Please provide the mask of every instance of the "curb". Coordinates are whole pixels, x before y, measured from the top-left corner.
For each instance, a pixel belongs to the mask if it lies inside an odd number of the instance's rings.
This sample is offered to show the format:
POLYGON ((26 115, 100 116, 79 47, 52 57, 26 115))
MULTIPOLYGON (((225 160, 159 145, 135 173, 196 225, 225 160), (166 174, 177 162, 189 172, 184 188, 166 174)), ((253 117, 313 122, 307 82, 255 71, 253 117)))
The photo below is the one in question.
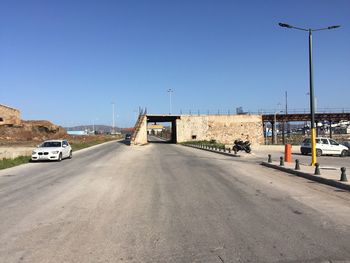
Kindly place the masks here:
POLYGON ((334 187, 349 191, 350 191, 350 186, 334 180, 328 179, 311 174, 298 171, 288 168, 272 164, 266 162, 262 162, 261 165, 278 170, 291 174, 308 179, 309 180, 318 182, 324 184, 334 187))
POLYGON ((240 155, 237 155, 224 152, 218 151, 207 149, 201 148, 196 146, 181 144, 183 146, 189 147, 197 149, 206 151, 214 153, 216 153, 227 156, 234 157, 240 157, 240 155))

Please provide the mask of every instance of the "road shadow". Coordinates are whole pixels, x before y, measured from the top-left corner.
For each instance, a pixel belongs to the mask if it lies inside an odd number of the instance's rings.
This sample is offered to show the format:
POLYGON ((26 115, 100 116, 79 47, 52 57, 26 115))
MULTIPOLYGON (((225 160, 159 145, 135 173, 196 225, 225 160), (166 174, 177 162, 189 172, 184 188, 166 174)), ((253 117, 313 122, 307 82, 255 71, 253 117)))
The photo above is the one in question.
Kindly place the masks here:
POLYGON ((130 146, 130 140, 124 140, 126 139, 118 141, 118 143, 130 146))
POLYGON ((162 141, 148 140, 148 143, 161 144, 170 144, 173 142, 169 141, 162 141))

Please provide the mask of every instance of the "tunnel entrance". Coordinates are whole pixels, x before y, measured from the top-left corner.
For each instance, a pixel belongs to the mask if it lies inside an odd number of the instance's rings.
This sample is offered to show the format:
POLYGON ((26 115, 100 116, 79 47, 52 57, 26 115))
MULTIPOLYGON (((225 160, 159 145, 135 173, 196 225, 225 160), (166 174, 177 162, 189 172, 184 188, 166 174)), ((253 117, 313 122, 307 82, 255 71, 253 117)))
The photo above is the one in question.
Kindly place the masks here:
POLYGON ((167 115, 147 115, 147 132, 148 142, 167 143, 177 143, 177 135, 176 120, 181 118, 179 117, 181 116, 167 115))

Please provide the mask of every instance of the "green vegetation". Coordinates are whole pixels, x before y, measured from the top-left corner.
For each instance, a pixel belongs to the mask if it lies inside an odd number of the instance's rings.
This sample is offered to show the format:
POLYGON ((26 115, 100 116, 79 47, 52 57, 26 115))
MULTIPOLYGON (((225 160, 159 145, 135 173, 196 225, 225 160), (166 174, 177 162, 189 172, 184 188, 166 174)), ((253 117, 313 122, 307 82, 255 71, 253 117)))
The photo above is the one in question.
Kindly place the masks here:
POLYGON ((27 163, 30 161, 31 157, 29 156, 20 156, 14 159, 4 159, 0 160, 0 170, 3 169, 9 168, 15 166, 22 164, 27 163))
POLYGON ((182 144, 189 145, 195 145, 200 146, 198 145, 207 146, 213 147, 219 149, 223 149, 225 146, 225 144, 219 143, 216 142, 216 140, 206 141, 208 140, 204 140, 200 141, 190 141, 182 143, 182 144))

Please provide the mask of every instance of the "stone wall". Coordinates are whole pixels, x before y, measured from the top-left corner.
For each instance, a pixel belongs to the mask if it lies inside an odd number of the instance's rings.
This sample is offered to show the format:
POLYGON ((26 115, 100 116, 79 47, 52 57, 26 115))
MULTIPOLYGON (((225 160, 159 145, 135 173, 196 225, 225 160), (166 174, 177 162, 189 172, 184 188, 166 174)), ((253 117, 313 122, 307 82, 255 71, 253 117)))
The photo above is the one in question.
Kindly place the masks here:
POLYGON ((5 105, 0 104, 0 125, 20 125, 21 123, 20 115, 20 111, 16 109, 9 107, 5 105))
POLYGON ((143 116, 140 116, 138 121, 135 127, 135 131, 131 140, 131 145, 142 145, 147 144, 148 140, 147 135, 147 116, 145 115, 141 115, 143 116))
POLYGON ((218 142, 228 144, 232 144, 234 140, 240 138, 244 140, 249 139, 254 144, 259 144, 263 143, 264 137, 263 139, 262 115, 209 115, 197 116, 181 115, 181 118, 176 121, 177 127, 177 142, 182 142, 194 140, 215 140, 218 142))

